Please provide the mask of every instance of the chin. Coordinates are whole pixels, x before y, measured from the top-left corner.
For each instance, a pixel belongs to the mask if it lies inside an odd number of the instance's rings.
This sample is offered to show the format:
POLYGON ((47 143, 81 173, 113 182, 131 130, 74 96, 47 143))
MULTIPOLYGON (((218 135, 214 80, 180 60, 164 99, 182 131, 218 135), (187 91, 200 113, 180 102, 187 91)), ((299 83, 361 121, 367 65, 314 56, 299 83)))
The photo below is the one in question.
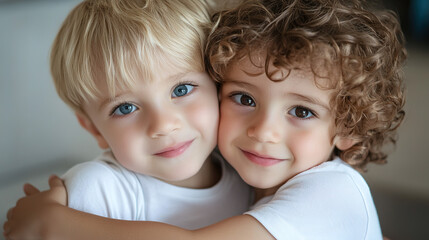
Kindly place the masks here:
POLYGON ((195 164, 189 164, 185 166, 181 167, 183 168, 174 169, 174 174, 171 174, 169 177, 171 178, 167 180, 169 181, 181 181, 186 180, 193 177, 194 176, 199 172, 202 167, 202 164, 200 165, 193 163, 195 164))
POLYGON ((277 185, 274 184, 266 183, 267 182, 257 181, 259 182, 254 182, 250 183, 250 181, 248 184, 255 188, 260 189, 267 189, 272 188, 277 185))
POLYGON ((244 182, 253 187, 256 188, 260 189, 264 189, 272 187, 269 182, 265 181, 259 177, 244 175, 243 175, 239 173, 240 177, 242 178, 244 182))
POLYGON ((175 172, 175 174, 173 175, 166 176, 165 178, 161 178, 165 181, 174 182, 178 182, 186 180, 192 177, 196 174, 196 172, 192 172, 186 171, 188 172, 175 172))

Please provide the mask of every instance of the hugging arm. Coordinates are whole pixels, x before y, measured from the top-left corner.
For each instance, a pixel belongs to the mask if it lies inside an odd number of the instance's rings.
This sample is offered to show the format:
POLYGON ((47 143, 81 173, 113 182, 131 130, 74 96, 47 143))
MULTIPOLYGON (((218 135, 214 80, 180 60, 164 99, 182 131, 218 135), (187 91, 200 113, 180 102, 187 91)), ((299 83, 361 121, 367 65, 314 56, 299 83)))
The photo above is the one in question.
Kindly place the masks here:
POLYGON ((50 184, 50 189, 46 191, 40 192, 35 188, 30 185, 26 185, 24 189, 27 196, 19 200, 16 206, 9 211, 7 221, 4 225, 4 234, 7 239, 72 239, 87 240, 101 239, 105 240, 116 239, 137 239, 141 240, 150 239, 170 240, 171 239, 187 239, 191 240, 196 239, 200 240, 211 239, 274 239, 266 229, 255 219, 248 215, 242 215, 230 218, 204 228, 193 230, 188 230, 163 223, 146 221, 130 221, 111 219, 83 212, 66 207, 66 191, 63 182, 57 177, 52 177, 49 182, 50 184))

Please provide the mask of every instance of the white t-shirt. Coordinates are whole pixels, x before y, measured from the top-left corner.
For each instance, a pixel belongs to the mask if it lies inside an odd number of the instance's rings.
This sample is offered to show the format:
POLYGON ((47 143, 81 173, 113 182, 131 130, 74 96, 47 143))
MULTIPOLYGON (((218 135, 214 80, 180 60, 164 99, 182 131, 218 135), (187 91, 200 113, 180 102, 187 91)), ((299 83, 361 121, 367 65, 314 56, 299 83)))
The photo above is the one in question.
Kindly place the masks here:
POLYGON ((212 224, 229 217, 241 214, 248 210, 251 202, 251 190, 241 179, 237 173, 224 161, 218 153, 212 153, 212 160, 219 162, 222 170, 222 176, 219 182, 212 187, 204 189, 193 189, 175 186, 164 182, 152 177, 130 171, 123 167, 115 160, 110 152, 105 152, 95 160, 79 164, 70 169, 63 177, 68 193, 68 203, 69 207, 82 211, 106 217, 127 220, 142 220, 163 222, 188 229, 197 229, 212 224))
POLYGON ((382 240, 382 235, 376 210, 369 188, 362 176, 354 169, 340 159, 336 158, 301 173, 288 180, 272 197, 262 199, 246 213, 256 218, 276 239, 281 240, 291 239, 296 240, 304 239, 349 240, 382 240))

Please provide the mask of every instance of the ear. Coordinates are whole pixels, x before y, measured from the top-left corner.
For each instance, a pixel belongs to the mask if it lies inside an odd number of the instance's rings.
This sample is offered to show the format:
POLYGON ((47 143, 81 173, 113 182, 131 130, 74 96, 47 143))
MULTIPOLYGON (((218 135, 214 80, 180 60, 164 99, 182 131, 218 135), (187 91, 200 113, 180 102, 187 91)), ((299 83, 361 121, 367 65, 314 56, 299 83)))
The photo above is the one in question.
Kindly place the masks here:
POLYGON ((96 126, 93 123, 86 114, 78 112, 75 112, 75 114, 80 125, 86 130, 95 138, 98 143, 98 144, 101 149, 105 149, 109 148, 109 146, 107 142, 98 130, 96 126))
POLYGON ((341 137, 337 136, 336 138, 335 145, 338 149, 343 151, 348 149, 354 145, 357 141, 349 137, 341 137))

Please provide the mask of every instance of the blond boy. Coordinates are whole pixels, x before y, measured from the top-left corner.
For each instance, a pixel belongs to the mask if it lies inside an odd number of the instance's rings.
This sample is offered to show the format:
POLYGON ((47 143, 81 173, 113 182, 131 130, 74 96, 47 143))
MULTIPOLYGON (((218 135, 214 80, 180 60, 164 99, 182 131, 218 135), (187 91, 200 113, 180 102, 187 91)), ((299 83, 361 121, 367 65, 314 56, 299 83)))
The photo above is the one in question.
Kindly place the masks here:
POLYGON ((190 229, 202 227, 244 212, 250 205, 250 189, 214 149, 217 142, 218 112, 218 98, 215 84, 204 71, 203 48, 210 23, 207 3, 199 0, 87 0, 76 6, 66 18, 53 44, 51 56, 51 71, 58 94, 75 112, 80 125, 90 133, 105 152, 95 160, 79 164, 68 171, 63 177, 67 189, 68 207, 105 217, 127 220, 148 220, 168 223, 190 229))

